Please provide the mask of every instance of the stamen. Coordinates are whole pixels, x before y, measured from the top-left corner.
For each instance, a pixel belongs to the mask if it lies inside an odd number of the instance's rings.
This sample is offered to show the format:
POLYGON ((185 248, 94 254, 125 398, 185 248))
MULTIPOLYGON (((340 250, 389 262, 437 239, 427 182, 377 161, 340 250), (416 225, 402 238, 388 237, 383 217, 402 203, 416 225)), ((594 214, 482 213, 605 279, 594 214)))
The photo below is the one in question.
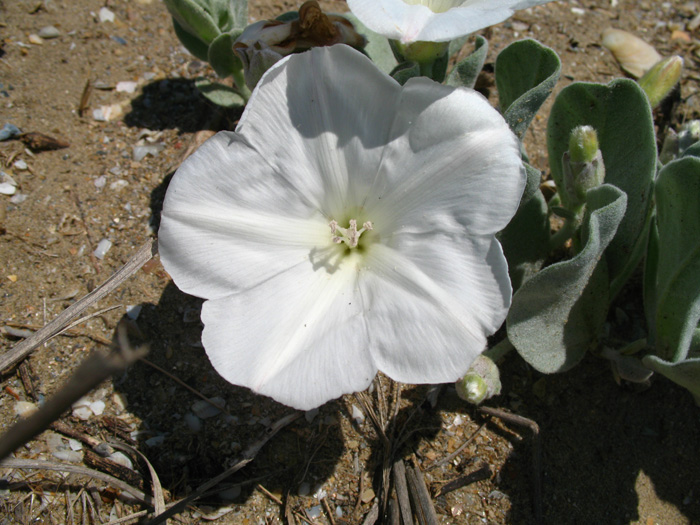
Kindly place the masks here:
POLYGON ((332 241, 337 244, 344 242, 348 247, 353 248, 357 247, 361 234, 374 228, 369 220, 363 223, 363 227, 359 230, 357 228, 357 223, 356 219, 350 219, 348 228, 339 227, 337 221, 333 220, 329 223, 332 236, 333 234, 332 241))

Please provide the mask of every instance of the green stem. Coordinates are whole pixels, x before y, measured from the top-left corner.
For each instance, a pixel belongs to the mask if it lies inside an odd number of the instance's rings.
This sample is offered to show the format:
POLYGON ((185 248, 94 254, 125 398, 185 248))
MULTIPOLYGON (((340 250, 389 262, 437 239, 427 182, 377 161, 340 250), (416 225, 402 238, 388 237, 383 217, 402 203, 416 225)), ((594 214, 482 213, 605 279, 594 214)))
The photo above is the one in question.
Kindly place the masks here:
POLYGON ((641 338, 627 345, 619 351, 620 354, 625 355, 633 355, 646 348, 648 343, 646 338, 641 338))
POLYGON ((617 276, 612 279, 610 286, 609 299, 611 303, 639 265, 647 250, 651 221, 653 214, 651 209, 647 214, 643 228, 633 247, 632 251, 626 263, 623 268, 617 276))
POLYGON ((432 79, 433 69, 433 63, 435 62, 419 62, 420 73, 421 75, 426 77, 432 79))
POLYGON ((497 363, 503 359, 510 352, 515 348, 512 344, 507 337, 492 347, 484 351, 483 355, 491 359, 495 363, 497 363))
POLYGON ((247 103, 251 95, 251 92, 246 85, 242 68, 234 71, 232 74, 234 82, 234 86, 233 87, 237 92, 244 100, 247 103))
POLYGON ((560 248, 570 239, 574 236, 580 224, 579 219, 566 219, 563 226, 553 235, 551 236, 549 246, 551 252, 560 248))

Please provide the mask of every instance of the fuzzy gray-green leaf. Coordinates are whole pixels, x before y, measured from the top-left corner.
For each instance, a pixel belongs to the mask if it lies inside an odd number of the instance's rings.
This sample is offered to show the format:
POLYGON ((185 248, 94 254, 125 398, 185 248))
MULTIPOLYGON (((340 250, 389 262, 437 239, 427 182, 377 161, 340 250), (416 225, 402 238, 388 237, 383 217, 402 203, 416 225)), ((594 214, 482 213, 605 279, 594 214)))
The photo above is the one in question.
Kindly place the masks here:
POLYGON ((483 36, 476 36, 474 51, 457 64, 456 64, 447 77, 446 84, 450 86, 474 88, 477 78, 483 67, 488 51, 488 42, 483 36))
POLYGON ((202 78, 196 80, 195 85, 205 98, 219 106, 230 108, 245 106, 245 101, 241 95, 231 87, 202 78))
MULTIPOLYGON (((614 185, 626 193, 628 197, 627 211, 615 238, 611 243, 606 253, 611 280, 624 271, 632 255, 636 243, 644 229, 650 205, 651 184, 655 174, 657 162, 656 141, 651 111, 646 95, 635 82, 627 79, 617 79, 606 85, 587 83, 575 83, 563 89, 555 100, 548 123, 547 137, 551 174, 559 189, 563 187, 562 155, 568 150, 570 133, 576 126, 589 125, 596 130, 606 171, 605 182, 614 185)), ((563 205, 568 206, 566 193, 559 192, 563 205)))
POLYGON ((665 376, 672 381, 689 390, 693 396, 697 405, 700 406, 700 358, 689 359, 675 363, 666 361, 656 356, 645 356, 642 361, 645 366, 665 376))
POLYGON ((510 127, 521 140, 535 115, 543 103, 550 94, 559 78, 561 70, 561 63, 559 58, 553 50, 532 39, 527 39, 512 43, 499 54, 496 61, 495 76, 501 110, 510 127))
POLYGON ((388 74, 390 74, 398 64, 387 38, 372 31, 365 26, 351 13, 345 13, 342 15, 354 25, 356 31, 367 39, 367 43, 363 51, 375 64, 379 69, 388 74))
POLYGON ((659 174, 655 189, 657 208, 658 246, 658 259, 656 277, 656 337, 655 344, 656 352, 660 357, 675 362, 685 359, 695 330, 700 319, 700 159, 693 157, 684 157, 666 165, 659 174))
POLYGON ((542 270, 524 283, 515 294, 507 320, 508 338, 523 358, 536 369, 545 373, 565 371, 577 364, 598 337, 598 333, 607 314, 608 300, 607 268, 602 254, 614 236, 624 214, 627 199, 624 193, 609 184, 588 191, 588 210, 584 219, 581 237, 582 250, 572 259, 556 263, 542 270))
POLYGON ((231 75, 236 71, 242 69, 242 64, 240 60, 233 52, 233 48, 234 36, 228 33, 223 33, 213 41, 209 47, 208 54, 208 61, 218 76, 222 78, 225 78, 231 75))

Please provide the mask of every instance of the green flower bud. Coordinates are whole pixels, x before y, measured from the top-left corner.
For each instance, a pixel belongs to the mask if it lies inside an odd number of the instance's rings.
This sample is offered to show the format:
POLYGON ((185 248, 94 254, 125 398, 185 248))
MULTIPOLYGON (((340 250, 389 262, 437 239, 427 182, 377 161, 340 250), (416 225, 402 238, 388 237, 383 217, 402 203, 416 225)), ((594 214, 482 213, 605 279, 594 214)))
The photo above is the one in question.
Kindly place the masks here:
POLYGON ((473 363, 463 378, 456 382, 456 387, 458 395, 463 399, 474 404, 478 404, 485 400, 497 395, 501 393, 501 388, 500 375, 498 367, 490 358, 484 355, 479 355, 473 363))
POLYGON ((593 161, 599 149, 599 145, 596 130, 590 126, 580 126, 573 129, 569 138, 569 154, 571 162, 581 163, 593 161))
POLYGON ((411 62, 415 62, 419 64, 431 64, 448 52, 449 42, 428 42, 420 41, 404 44, 396 41, 393 42, 396 52, 406 61, 411 62))
POLYGON ((683 59, 679 56, 675 56, 659 61, 640 78, 638 82, 647 95, 651 104, 652 108, 658 106, 680 80, 683 64, 683 59))
POLYGON ((602 184, 605 177, 605 168, 600 150, 596 132, 591 126, 580 126, 572 130, 569 143, 569 151, 565 152, 562 159, 562 166, 564 178, 564 188, 570 208, 574 209, 579 208, 585 203, 587 191, 602 184))
POLYGON ((700 141, 700 120, 692 120, 683 125, 678 135, 678 141, 679 155, 683 155, 686 149, 700 141))

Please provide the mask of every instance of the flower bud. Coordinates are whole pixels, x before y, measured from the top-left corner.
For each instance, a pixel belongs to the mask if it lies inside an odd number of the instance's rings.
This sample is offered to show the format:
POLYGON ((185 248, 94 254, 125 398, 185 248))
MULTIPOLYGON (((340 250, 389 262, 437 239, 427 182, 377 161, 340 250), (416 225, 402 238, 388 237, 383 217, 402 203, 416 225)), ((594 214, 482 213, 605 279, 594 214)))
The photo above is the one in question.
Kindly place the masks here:
POLYGON ((562 166, 564 178, 564 189, 570 203, 570 207, 575 208, 579 207, 585 203, 587 191, 602 184, 605 177, 605 169, 595 129, 590 126, 580 126, 572 130, 569 142, 569 151, 565 152, 562 159, 562 166))
POLYGON ((686 149, 700 141, 700 120, 692 120, 683 125, 678 135, 678 143, 679 155, 683 155, 686 149))
POLYGON ((683 64, 683 59, 679 56, 673 56, 658 62, 641 77, 638 82, 647 95, 652 108, 658 106, 680 80, 683 64))
POLYGON ((407 44, 403 44, 398 42, 394 42, 394 47, 398 54, 402 57, 404 61, 413 62, 420 64, 431 64, 448 52, 449 42, 430 42, 418 41, 407 44))
POLYGON ((356 32, 351 22, 341 16, 323 13, 316 0, 306 1, 300 8, 297 18, 284 22, 277 20, 260 21, 247 27, 233 44, 234 51, 243 63, 246 84, 251 91, 267 69, 285 56, 295 52, 302 52, 314 47, 343 43, 356 48, 362 48, 366 43, 365 38, 356 32))
POLYGON ((479 355, 473 363, 463 378, 456 382, 456 387, 459 397, 473 404, 478 404, 485 400, 497 395, 501 393, 501 388, 500 375, 498 367, 490 358, 484 355, 479 355))

